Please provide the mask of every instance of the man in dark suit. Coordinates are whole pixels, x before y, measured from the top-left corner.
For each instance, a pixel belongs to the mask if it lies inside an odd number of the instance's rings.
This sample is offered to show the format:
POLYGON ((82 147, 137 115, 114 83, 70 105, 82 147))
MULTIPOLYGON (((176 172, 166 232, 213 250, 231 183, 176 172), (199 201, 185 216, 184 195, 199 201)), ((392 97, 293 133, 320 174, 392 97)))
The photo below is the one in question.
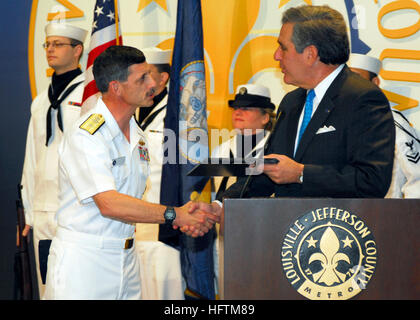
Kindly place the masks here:
MULTIPOLYGON (((345 64, 349 57, 349 42, 344 19, 340 13, 326 6, 305 6, 288 9, 284 14, 278 41, 279 46, 274 55, 275 60, 279 61, 284 77, 284 82, 300 87, 284 96, 278 110, 278 121, 267 147, 265 157, 279 159, 278 164, 264 164, 264 174, 240 180, 225 192, 221 198, 254 197, 269 196, 273 194, 277 197, 308 197, 379 198, 384 197, 390 184, 393 164, 395 133, 392 116, 388 101, 379 88, 350 71, 345 64)), ((220 204, 213 203, 209 206, 201 203, 202 208, 213 211, 220 211, 220 204)))

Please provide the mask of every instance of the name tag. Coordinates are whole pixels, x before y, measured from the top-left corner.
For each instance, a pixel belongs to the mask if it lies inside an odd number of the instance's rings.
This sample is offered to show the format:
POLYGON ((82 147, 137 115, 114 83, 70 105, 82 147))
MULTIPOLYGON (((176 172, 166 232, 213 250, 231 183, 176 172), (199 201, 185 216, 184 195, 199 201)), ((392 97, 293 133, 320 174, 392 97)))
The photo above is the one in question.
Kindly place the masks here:
POLYGON ((124 164, 125 162, 125 158, 124 156, 122 157, 118 157, 120 158, 113 159, 112 164, 114 166, 120 166, 124 164))

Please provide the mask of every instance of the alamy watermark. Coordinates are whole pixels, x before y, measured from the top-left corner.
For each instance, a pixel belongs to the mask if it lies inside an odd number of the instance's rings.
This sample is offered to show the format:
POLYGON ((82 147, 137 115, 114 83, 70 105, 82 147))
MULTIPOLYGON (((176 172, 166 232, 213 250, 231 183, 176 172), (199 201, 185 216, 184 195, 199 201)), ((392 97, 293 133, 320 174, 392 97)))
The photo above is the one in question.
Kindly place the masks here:
MULTIPOLYGON (((180 122, 178 137, 172 129, 164 129, 163 134, 163 164, 196 164, 200 163, 205 164, 227 164, 231 163, 229 155, 230 151, 230 140, 234 137, 239 134, 237 129, 230 130, 226 129, 211 129, 210 132, 201 128, 188 127, 186 122, 180 122), (217 146, 218 152, 210 153, 209 146, 209 142, 212 147, 217 146)), ((252 175, 261 174, 264 154, 264 143, 262 142, 265 136, 265 129, 256 129, 254 132, 250 129, 244 129, 242 133, 244 139, 236 139, 236 144, 235 148, 242 156, 234 158, 232 163, 236 164, 245 164, 249 165, 246 169, 246 175, 252 175)), ((149 150, 149 152, 154 152, 154 150, 149 150)))

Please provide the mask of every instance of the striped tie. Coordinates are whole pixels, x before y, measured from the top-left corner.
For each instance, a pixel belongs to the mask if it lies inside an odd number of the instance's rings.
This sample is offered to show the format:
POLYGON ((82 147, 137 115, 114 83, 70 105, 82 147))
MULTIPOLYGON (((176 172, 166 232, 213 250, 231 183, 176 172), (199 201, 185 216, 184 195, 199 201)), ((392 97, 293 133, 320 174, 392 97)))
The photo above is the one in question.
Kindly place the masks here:
POLYGON ((307 126, 311 119, 313 107, 313 102, 315 95, 314 89, 310 89, 308 93, 306 98, 305 105, 304 114, 298 138, 298 144, 296 145, 299 145, 300 140, 307 126))

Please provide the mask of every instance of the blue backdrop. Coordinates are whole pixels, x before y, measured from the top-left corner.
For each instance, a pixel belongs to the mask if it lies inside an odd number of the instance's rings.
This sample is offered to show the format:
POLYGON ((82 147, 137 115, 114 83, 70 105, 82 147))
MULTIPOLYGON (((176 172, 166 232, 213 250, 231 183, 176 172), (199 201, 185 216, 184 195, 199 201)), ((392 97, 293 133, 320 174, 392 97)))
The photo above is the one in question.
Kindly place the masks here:
POLYGON ((31 98, 28 71, 27 47, 30 15, 32 1, 22 0, 15 1, 0 1, 0 10, 2 17, 0 24, 0 31, 2 42, 0 53, 1 68, 0 77, 0 106, 1 110, 0 123, 0 245, 0 300, 13 299, 13 261, 15 249, 16 233, 16 213, 15 202, 17 198, 17 185, 20 180, 23 161, 27 127, 29 119, 31 98))

